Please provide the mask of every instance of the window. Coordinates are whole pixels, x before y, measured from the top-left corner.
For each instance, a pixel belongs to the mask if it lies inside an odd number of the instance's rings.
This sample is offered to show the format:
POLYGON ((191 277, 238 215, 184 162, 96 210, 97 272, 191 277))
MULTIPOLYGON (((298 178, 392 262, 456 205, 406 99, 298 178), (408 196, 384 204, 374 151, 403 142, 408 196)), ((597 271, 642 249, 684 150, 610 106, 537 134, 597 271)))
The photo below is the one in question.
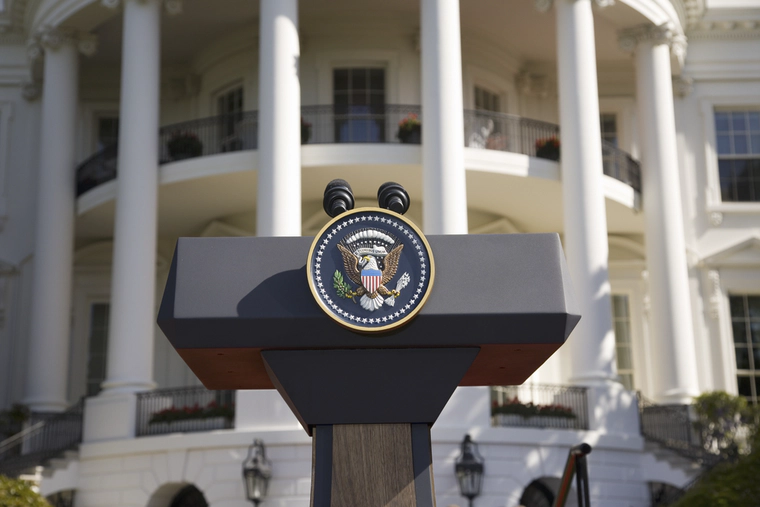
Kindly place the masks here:
POLYGON ((224 152, 241 150, 243 148, 239 133, 239 125, 243 118, 243 87, 236 87, 220 94, 217 98, 217 112, 219 116, 219 133, 222 150, 224 152))
POLYGON ((96 303, 91 305, 90 324, 90 331, 88 349, 87 378, 87 396, 95 396, 100 392, 102 383, 105 379, 106 371, 107 352, 109 313, 110 305, 107 303, 96 303))
POLYGON ((717 145, 719 178, 722 200, 738 202, 743 201, 760 202, 760 110, 719 110, 714 112, 717 145))
POLYGON ((751 402, 757 404, 760 393, 760 296, 740 295, 733 295, 729 297, 736 361, 738 394, 745 397, 751 402))
POLYGON ((500 112, 500 99, 499 95, 482 88, 475 86, 475 109, 483 111, 500 112))
POLYGON ((603 169, 604 174, 615 177, 619 174, 616 165, 616 154, 603 142, 605 141, 615 147, 619 146, 618 145, 617 119, 615 113, 602 113, 600 116, 600 126, 601 136, 603 143, 602 151, 603 169))
POLYGON ((612 295, 612 304, 613 322, 615 334, 616 348, 616 359, 618 372, 621 383, 629 390, 633 390, 634 386, 633 379, 633 366, 631 332, 631 324, 628 295, 612 295))
POLYGON ((381 68, 343 68, 333 70, 333 93, 335 141, 340 143, 355 142, 375 143, 385 141, 385 70, 381 68))
POLYGON ((618 145, 618 137, 616 115, 611 113, 602 113, 600 116, 600 127, 602 139, 617 147, 618 145))
POLYGON ((118 140, 119 124, 119 117, 99 117, 97 120, 97 134, 96 147, 98 151, 110 146, 117 144, 118 140))

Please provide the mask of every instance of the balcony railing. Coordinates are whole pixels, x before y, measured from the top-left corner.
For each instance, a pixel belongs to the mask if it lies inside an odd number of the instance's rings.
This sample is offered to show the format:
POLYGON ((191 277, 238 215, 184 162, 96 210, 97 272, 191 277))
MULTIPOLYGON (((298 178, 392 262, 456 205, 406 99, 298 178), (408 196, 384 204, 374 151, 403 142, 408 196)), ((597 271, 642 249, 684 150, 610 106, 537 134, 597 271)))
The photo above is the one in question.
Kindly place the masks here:
POLYGON ((688 405, 656 405, 639 394, 639 407, 641 434, 647 439, 691 460, 698 461, 707 466, 713 465, 720 460, 720 456, 708 452, 705 448, 701 435, 691 418, 688 405))
POLYGON ((11 476, 17 475, 32 467, 40 465, 68 450, 76 448, 82 440, 83 411, 84 399, 62 413, 50 415, 35 421, 22 431, 0 443, 0 474, 11 476))
POLYGON ((492 422, 493 426, 584 430, 588 429, 588 414, 587 387, 540 385, 523 385, 521 386, 498 386, 492 388, 492 422))
POLYGON ((137 394, 137 436, 142 436, 184 432, 196 432, 223 429, 230 429, 234 427, 235 391, 210 391, 201 386, 184 388, 162 389, 137 394))
MULTIPOLYGON (((420 105, 386 105, 363 107, 326 105, 301 107, 301 144, 390 143, 421 144, 421 129, 413 126, 417 121, 425 128, 420 105), (407 129, 401 128, 402 122, 410 122, 407 129)), ((258 112, 252 111, 221 115, 164 126, 159 130, 159 148, 158 159, 160 164, 191 158, 244 150, 255 150, 258 146, 258 112)), ((559 137, 558 125, 507 114, 482 111, 465 110, 463 140, 465 147, 509 152, 533 156, 545 156, 537 151, 537 142, 559 137)), ((118 148, 110 145, 84 161, 77 169, 77 197, 93 188, 116 178, 118 148)), ((639 163, 612 144, 603 142, 603 165, 604 173, 629 185, 640 192, 641 188, 639 163)))

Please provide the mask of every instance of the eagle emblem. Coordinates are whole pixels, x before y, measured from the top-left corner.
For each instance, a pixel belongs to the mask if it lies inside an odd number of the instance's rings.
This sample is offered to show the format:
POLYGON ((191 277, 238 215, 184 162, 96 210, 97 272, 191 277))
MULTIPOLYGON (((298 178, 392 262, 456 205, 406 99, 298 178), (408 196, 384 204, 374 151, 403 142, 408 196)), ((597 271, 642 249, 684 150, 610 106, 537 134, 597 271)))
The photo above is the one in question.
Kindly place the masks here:
POLYGON ((350 299, 355 302, 357 297, 362 308, 373 312, 384 305, 395 306, 395 300, 410 280, 410 275, 406 272, 398 279, 394 288, 387 287, 397 275, 399 259, 405 245, 390 233, 372 228, 363 228, 345 237, 336 245, 342 256, 345 273, 348 278, 357 288, 352 288, 345 281, 340 271, 336 269, 333 279, 333 285, 339 297, 350 299))
POLYGON ((359 208, 336 215, 314 238, 307 261, 307 277, 310 289, 318 304, 330 318, 354 331, 370 333, 389 331, 409 322, 421 309, 430 294, 435 272, 432 252, 422 232, 412 223, 399 214, 378 208, 359 208))

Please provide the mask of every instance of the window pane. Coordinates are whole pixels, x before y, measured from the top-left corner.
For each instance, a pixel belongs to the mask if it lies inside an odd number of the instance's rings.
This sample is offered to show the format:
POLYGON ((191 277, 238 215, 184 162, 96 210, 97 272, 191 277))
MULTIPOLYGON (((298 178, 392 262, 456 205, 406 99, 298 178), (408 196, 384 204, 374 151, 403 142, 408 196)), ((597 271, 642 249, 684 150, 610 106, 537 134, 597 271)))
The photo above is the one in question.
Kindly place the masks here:
POLYGON ((729 114, 725 112, 715 112, 715 126, 717 132, 725 132, 729 130, 729 114))
POLYGON ((618 369, 623 370, 628 370, 632 369, 632 362, 631 351, 629 347, 623 346, 619 346, 617 349, 617 363, 618 369))
POLYGON ((742 376, 737 376, 738 389, 739 395, 748 397, 752 397, 751 385, 751 381, 750 377, 742 376))
POLYGON ((735 345, 736 365, 737 370, 750 370, 749 352, 746 346, 741 346, 735 345))
POLYGON ((760 135, 752 135, 751 138, 751 153, 754 154, 760 154, 760 135))
POLYGON ((736 201, 752 201, 752 191, 750 182, 748 178, 737 178, 736 183, 736 201))
POLYGON ((370 69, 370 89, 377 91, 384 91, 385 87, 384 78, 384 69, 370 69))
POLYGON ((732 324, 733 328, 734 342, 738 344, 747 344, 746 323, 743 321, 734 321, 732 324))
POLYGON ((745 296, 735 296, 729 296, 729 300, 731 313, 731 317, 735 319, 742 319, 745 317, 744 302, 745 296))
POLYGON ((617 343, 630 343, 629 328, 629 323, 626 321, 621 322, 619 321, 614 323, 615 333, 615 338, 617 343))
POLYGON ((368 103, 366 91, 362 90, 358 91, 353 91, 350 96, 350 103, 353 105, 359 105, 361 106, 368 105, 368 103))
POLYGON ((748 113, 749 122, 749 126, 751 130, 756 131, 760 131, 760 112, 756 111, 752 112, 752 111, 748 113))
POLYGON ((628 318, 628 297, 624 295, 613 295, 613 316, 616 318, 628 318))
POLYGON ((747 142, 747 138, 745 134, 735 134, 734 139, 734 152, 737 154, 747 154, 749 151, 749 147, 747 142))
POLYGON ((731 119, 732 129, 735 131, 743 131, 747 130, 747 120, 746 116, 744 112, 731 112, 731 119))
POLYGON ((760 296, 747 296, 747 300, 749 312, 749 318, 753 320, 757 319, 760 320, 760 296))
POLYGON ((731 148, 730 139, 729 135, 718 135, 717 138, 718 143, 717 145, 718 153, 722 155, 725 154, 731 154, 731 148))
POLYGON ((334 69, 334 82, 333 87, 334 91, 348 90, 348 69, 334 69))
POLYGON ((352 69, 351 74, 351 85, 352 89, 357 90, 357 89, 366 90, 368 86, 368 82, 367 78, 368 74, 368 69, 352 69))

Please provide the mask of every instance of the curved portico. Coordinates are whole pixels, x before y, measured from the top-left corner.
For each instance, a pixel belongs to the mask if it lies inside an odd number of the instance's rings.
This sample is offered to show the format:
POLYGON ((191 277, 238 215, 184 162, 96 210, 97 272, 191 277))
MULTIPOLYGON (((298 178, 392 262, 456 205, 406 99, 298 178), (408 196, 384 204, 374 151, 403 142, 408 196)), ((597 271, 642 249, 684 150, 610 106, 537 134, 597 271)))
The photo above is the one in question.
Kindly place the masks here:
MULTIPOLYGON (((112 12, 101 4, 86 4, 67 22, 101 36, 100 51, 82 64, 79 102, 85 114, 77 157, 82 161, 97 152, 101 126, 119 124, 119 153, 103 151, 103 168, 120 176, 111 182, 101 173, 68 199, 78 207, 74 240, 79 248, 104 237, 114 237, 113 304, 125 299, 134 302, 115 313, 126 316, 139 299, 142 317, 114 322, 115 341, 133 344, 132 335, 145 337, 140 347, 113 347, 106 388, 130 391, 148 388, 153 382, 149 367, 134 378, 124 373, 151 362, 153 275, 156 251, 180 234, 198 234, 211 222, 232 224, 239 231, 292 235, 312 230, 319 221, 310 217, 320 179, 355 173, 363 198, 370 199, 380 179, 404 179, 426 216, 441 218, 441 223, 422 224, 435 232, 536 232, 551 229, 563 232, 569 258, 585 259, 573 268, 583 300, 595 302, 585 313, 589 342, 575 349, 599 351, 592 357, 584 352, 566 363, 576 365, 559 376, 583 383, 604 383, 615 379, 614 339, 609 314, 606 239, 610 233, 639 241, 650 234, 638 212, 648 213, 647 192, 641 195, 631 154, 646 161, 648 146, 634 122, 636 86, 611 76, 634 76, 633 62, 617 45, 617 34, 668 12, 641 12, 627 4, 593 8, 587 0, 563 1, 544 13, 518 2, 490 2, 484 11, 439 1, 424 2, 419 6, 394 1, 352 18, 340 2, 330 5, 332 19, 315 0, 273 6, 240 4, 240 28, 220 35, 198 28, 192 41, 186 37, 209 15, 204 6, 188 4, 164 20, 163 35, 130 42, 131 11, 150 8, 153 23, 168 4, 124 0, 112 12), (202 145, 200 156, 184 159, 170 152, 173 137, 199 135, 202 145), (397 125, 415 115, 422 121, 421 134, 408 145, 401 144, 397 125), (336 87, 339 69, 360 69, 382 85, 360 85, 360 73, 349 74, 347 88, 336 87), (558 134, 562 160, 552 162, 535 150, 558 134), (437 33, 460 32, 461 47, 436 45, 437 33), (145 70, 116 69, 132 53, 145 70), (341 105, 341 97, 363 94, 368 103, 341 105), (390 14, 407 16, 389 30, 381 21, 390 14), (515 23, 513 15, 522 22, 505 31, 492 20, 515 23), (297 213, 290 196, 301 194, 304 208, 297 213), (524 199, 529 194, 547 202, 540 208, 524 199), (599 116, 616 127, 613 132, 599 128, 599 116), (547 33, 546 37, 528 42, 527 31, 547 33), (351 138, 359 130, 384 140, 351 138), (120 259, 140 259, 140 268, 120 259), (148 241, 155 227, 159 243, 148 241), (124 41, 116 37, 124 24, 124 41), (139 279, 123 273, 143 272, 139 279), (198 204, 200 194, 211 199, 198 204)), ((683 291, 683 279, 668 287, 651 286, 667 301, 683 291)), ((56 301, 58 311, 71 305, 64 296, 56 301)))

